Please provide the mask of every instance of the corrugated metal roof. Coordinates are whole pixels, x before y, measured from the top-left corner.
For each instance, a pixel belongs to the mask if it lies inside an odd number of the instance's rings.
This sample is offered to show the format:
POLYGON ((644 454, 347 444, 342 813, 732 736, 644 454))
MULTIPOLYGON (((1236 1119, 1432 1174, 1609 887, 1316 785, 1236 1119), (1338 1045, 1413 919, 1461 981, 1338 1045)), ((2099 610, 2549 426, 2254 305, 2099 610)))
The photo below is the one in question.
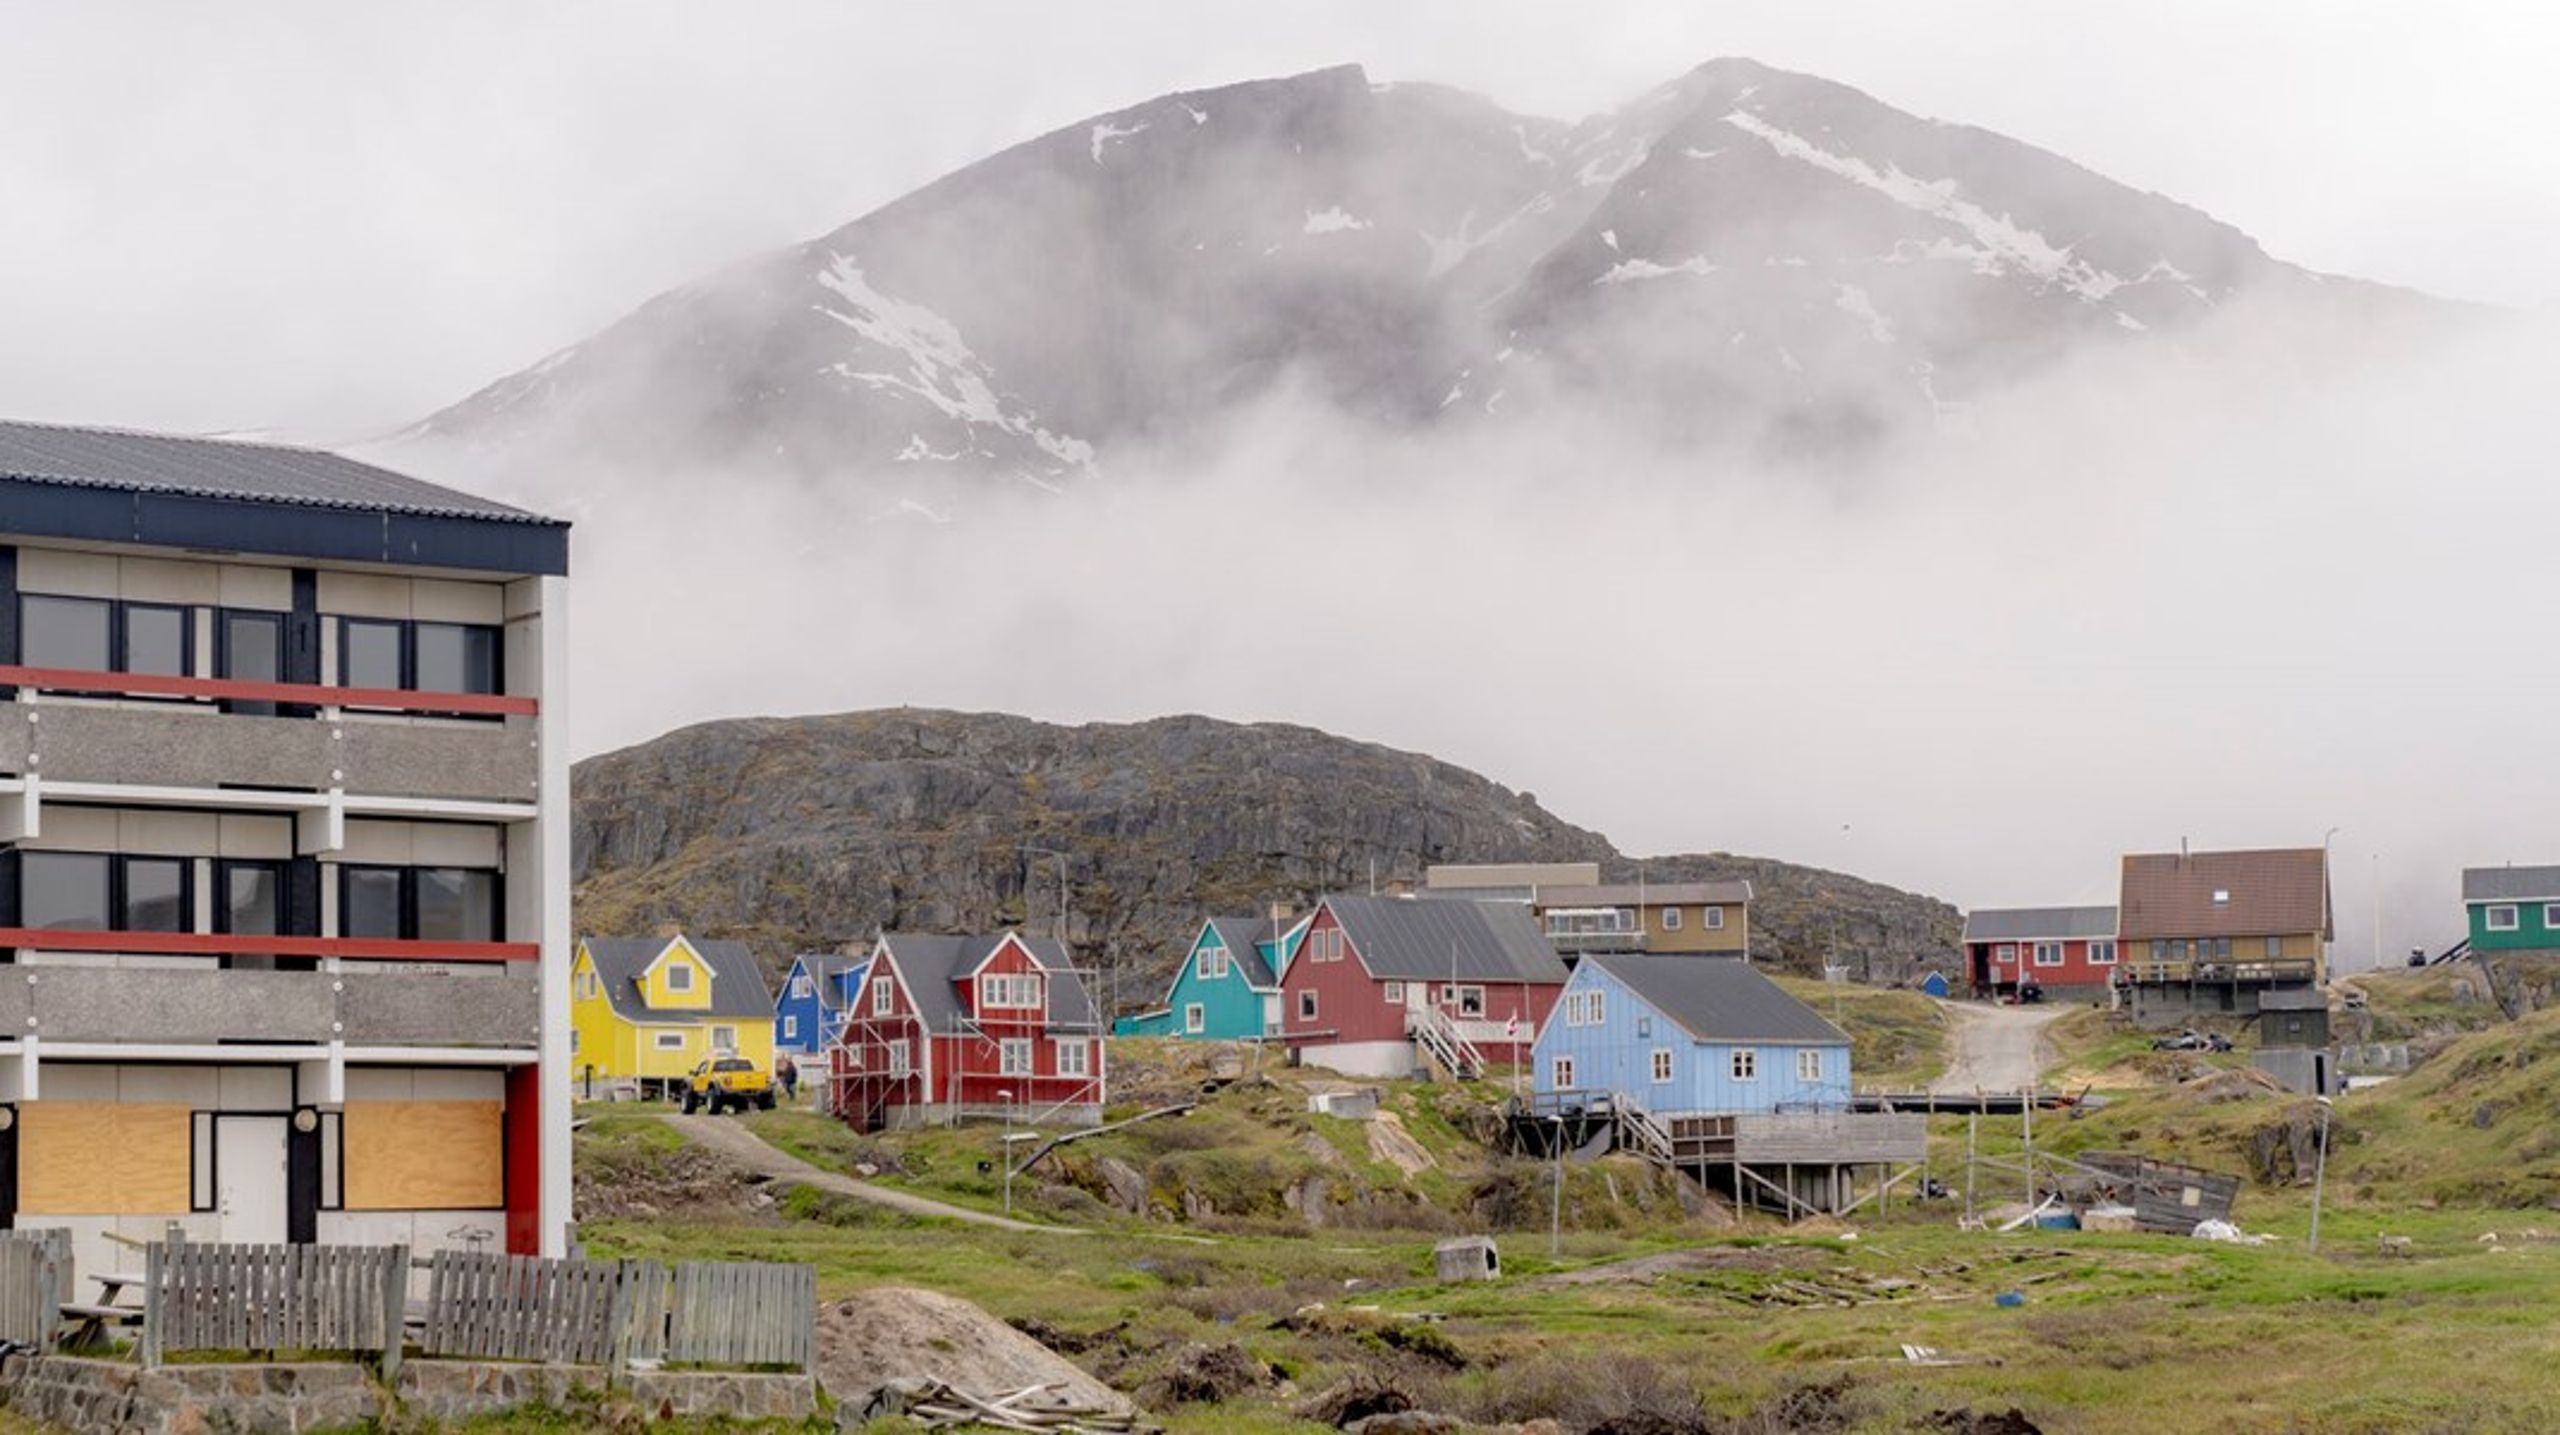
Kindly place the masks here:
POLYGON ((97 428, 59 426, 0 420, 0 478, 82 487, 366 511, 558 526, 559 521, 325 451, 263 443, 97 428))
POLYGON ((683 939, 713 969, 709 1007, 680 1010, 651 1008, 641 999, 640 978, 675 939, 658 937, 626 939, 588 937, 582 940, 616 1014, 628 1021, 653 1024, 681 1024, 712 1020, 771 1019, 774 1002, 751 950, 741 942, 683 939))
POLYGON ((2560 866, 2539 866, 2521 867, 2509 866, 2464 869, 2463 874, 2463 898, 2466 903, 2485 902, 2560 901, 2560 866))
POLYGON ((2331 925, 2323 848, 2127 855, 2123 860, 2119 930, 2127 942, 2157 938, 2238 937, 2315 933, 2327 936, 2331 925))
POLYGON ((1728 905, 1750 902, 1754 892, 1748 880, 1661 883, 1565 884, 1539 886, 1532 897, 1532 905, 1540 909, 1586 906, 1662 906, 1699 904, 1728 905))
POLYGON ((1848 1037, 1828 1020, 1786 992, 1743 959, 1726 957, 1614 954, 1595 954, 1582 959, 1613 977, 1662 1014, 1700 1040, 1837 1045, 1848 1045, 1848 1037))
POLYGON ((1563 964, 1524 906, 1502 903, 1334 895, 1325 899, 1371 975, 1386 980, 1460 980, 1561 984, 1568 974, 1563 964))
POLYGON ((1967 913, 1962 941, 1969 943, 2110 938, 2117 934, 2118 908, 2108 906, 2022 909, 1983 909, 1967 913))
POLYGON ((1256 943, 1268 941, 1276 944, 1283 930, 1268 920, 1245 917, 1210 917, 1207 923, 1230 954, 1230 959, 1243 970, 1250 986, 1267 990, 1277 985, 1270 963, 1259 953, 1256 943))
POLYGON ((1015 935, 1048 974, 1048 1020, 1052 1025, 1096 1027, 1099 1013, 1063 946, 1053 938, 1003 933, 952 936, 910 933, 881 935, 875 952, 886 952, 908 986, 910 998, 931 1032, 957 1031, 963 1014, 956 984, 984 961, 1008 935, 1015 935))
POLYGON ((796 955, 794 961, 813 981, 817 997, 824 1009, 839 1009, 845 985, 844 978, 851 975, 858 984, 859 973, 867 967, 869 958, 836 953, 804 953, 796 955))

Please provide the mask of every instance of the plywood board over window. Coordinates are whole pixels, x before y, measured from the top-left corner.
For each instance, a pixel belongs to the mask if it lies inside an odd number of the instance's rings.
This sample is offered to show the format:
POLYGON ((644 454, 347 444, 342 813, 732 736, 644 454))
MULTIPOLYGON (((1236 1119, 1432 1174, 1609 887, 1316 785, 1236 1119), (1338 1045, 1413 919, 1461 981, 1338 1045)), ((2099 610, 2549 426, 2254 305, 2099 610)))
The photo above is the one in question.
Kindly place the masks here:
POLYGON ((184 1104, 34 1101, 18 1108, 20 1215, 182 1215, 190 1209, 192 1136, 190 1108, 184 1104))
POLYGON ((496 1101, 429 1101, 421 1102, 349 1102, 343 1120, 345 1209, 352 1211, 498 1209, 504 1204, 502 1107, 496 1101))

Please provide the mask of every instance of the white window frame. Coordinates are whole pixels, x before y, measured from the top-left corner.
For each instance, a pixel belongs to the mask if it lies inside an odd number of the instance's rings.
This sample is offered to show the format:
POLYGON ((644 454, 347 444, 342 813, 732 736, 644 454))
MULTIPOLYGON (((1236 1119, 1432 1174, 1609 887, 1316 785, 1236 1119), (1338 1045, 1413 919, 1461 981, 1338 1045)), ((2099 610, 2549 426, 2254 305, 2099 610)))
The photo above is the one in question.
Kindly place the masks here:
POLYGON ((687 1034, 679 1031, 660 1031, 653 1034, 653 1049, 659 1051, 683 1051, 687 1044, 687 1034))
POLYGON ((1004 1038, 999 1041, 999 1076, 1028 1076, 1033 1074, 1032 1042, 1030 1038, 1004 1038))
POLYGON ((914 1074, 913 1053, 907 1038, 899 1037, 884 1043, 887 1062, 887 1074, 894 1078, 902 1078, 914 1074))
POLYGON ((1649 1015, 1640 1013, 1635 1019, 1635 1032, 1638 1039, 1650 1039, 1652 1032, 1652 1023, 1649 1015))
POLYGON ((1721 930, 1725 925, 1725 911, 1721 906, 1709 905, 1701 908, 1701 926, 1708 930, 1721 930))
POLYGON ((578 975, 576 986, 576 995, 581 1000, 592 1000, 598 995, 598 978, 593 970, 582 970, 578 975))
POLYGON ((785 1015, 782 1020, 782 1038, 787 1043, 796 1042, 799 1038, 799 1021, 797 1013, 785 1015))
POLYGON ((1196 980, 1210 980, 1219 975, 1215 958, 1223 952, 1223 948, 1213 947, 1203 947, 1195 954, 1194 967, 1194 976, 1196 980))
POLYGON ((813 984, 811 978, 804 974, 793 977, 791 981, 790 995, 795 998, 805 999, 813 995, 813 984))
POLYGON ((872 981, 872 1013, 875 1017, 889 1015, 894 1012, 895 1002, 894 983, 886 972, 875 975, 872 981))
POLYGON ((861 1071, 865 1069, 865 1045, 858 1043, 846 1043, 842 1049, 845 1054, 845 1064, 848 1070, 861 1071))
POLYGON ((1186 1035, 1197 1035, 1205 1032, 1205 1007, 1203 1003, 1194 1002, 1186 1004, 1184 1011, 1184 1031, 1186 1035))
POLYGON ((1303 988, 1298 992, 1297 1013, 1298 1019, 1302 1021, 1312 1021, 1318 1018, 1319 1005, 1318 994, 1313 988, 1303 988))
POLYGON ((737 1050, 737 1027, 733 1025, 716 1025, 709 1028, 711 1050, 715 1053, 725 1052, 734 1055, 737 1050))
POLYGON ((1750 1047, 1736 1047, 1730 1051, 1729 1069, 1733 1080, 1737 1082, 1756 1082, 1758 1078, 1758 1049, 1750 1047))
POLYGON ((1681 930, 1683 923, 1683 910, 1676 906, 1667 906, 1659 910, 1662 928, 1665 932, 1681 930))
POLYGON ((1383 984, 1383 999, 1388 1003, 1394 1005, 1403 1005, 1406 1001, 1405 983, 1401 981, 1388 981, 1383 984))
POLYGON ((1575 1069, 1573 1056, 1565 1055, 1551 1057, 1550 1084, 1553 1089, 1560 1091, 1575 1089, 1575 1069))
POLYGON ((2061 942, 2038 942, 2033 945, 2033 964, 2039 968, 2058 967, 2065 965, 2066 945, 2061 942))
POLYGON ((2542 920, 2544 928, 2552 930, 2560 930, 2560 903, 2551 903, 2543 905, 2542 920))
POLYGON ((1650 1059, 1650 1079, 1655 1084, 1667 1083, 1673 1080, 1674 1072, 1673 1054, 1670 1048, 1652 1048, 1650 1059))
POLYGON ((2017 963, 2019 950, 2016 943, 2003 943, 1995 945, 1992 958, 1995 965, 2013 966, 2017 963))
POLYGON ((1823 1079, 1822 1062, 1822 1051, 1818 1048, 1801 1048, 1798 1052, 1797 1070, 1798 1080, 1806 1082, 1818 1082, 1823 1079))
POLYGON ((679 993, 690 994, 695 990, 693 982, 694 969, 690 963, 679 961, 669 963, 664 974, 666 990, 671 994, 679 993))
POLYGON ((1091 1075, 1091 1048, 1085 1038, 1052 1038, 1057 1075, 1082 1078, 1091 1075))
POLYGON ((2087 946, 2087 960, 2091 965, 2108 966, 2118 964, 2117 943, 2111 939, 2091 940, 2087 946))
POLYGON ((2264 938, 2264 957, 2271 960, 2280 959, 2284 956, 2283 947, 2284 939, 2280 936, 2270 936, 2264 938))
POLYGON ((1444 1005, 1461 1018, 1483 1019, 1487 1010, 1485 987, 1476 984, 1444 985, 1444 1005), (1474 1008, 1472 1012, 1467 1009, 1471 1001, 1474 1008))
POLYGON ((1029 973, 987 973, 978 978, 978 999, 981 1010, 1039 1010, 1041 996, 1039 976, 1029 973))

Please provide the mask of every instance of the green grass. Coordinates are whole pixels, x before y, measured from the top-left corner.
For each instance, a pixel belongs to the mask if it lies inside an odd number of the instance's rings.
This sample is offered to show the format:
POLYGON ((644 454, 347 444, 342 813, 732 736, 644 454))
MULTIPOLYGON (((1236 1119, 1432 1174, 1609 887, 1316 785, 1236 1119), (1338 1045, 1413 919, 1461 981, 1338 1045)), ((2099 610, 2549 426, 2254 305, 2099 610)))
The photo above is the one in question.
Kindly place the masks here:
POLYGON ((1946 1024, 1938 1003, 1918 992, 1774 975, 1776 983, 1843 1029, 1851 1037, 1853 1078, 1862 1089, 1905 1090, 1920 1088, 1944 1073, 1947 1056, 1946 1024))

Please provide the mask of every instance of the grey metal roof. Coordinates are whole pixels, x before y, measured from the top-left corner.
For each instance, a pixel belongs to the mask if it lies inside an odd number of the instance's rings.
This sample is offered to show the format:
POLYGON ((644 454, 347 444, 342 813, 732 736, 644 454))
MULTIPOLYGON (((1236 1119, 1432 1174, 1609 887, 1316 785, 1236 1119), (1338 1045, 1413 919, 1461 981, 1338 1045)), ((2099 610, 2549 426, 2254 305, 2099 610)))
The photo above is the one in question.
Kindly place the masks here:
POLYGON ((1731 905, 1750 902, 1754 894, 1751 884, 1745 879, 1691 882, 1548 885, 1537 888, 1530 901, 1541 910, 1567 907, 1640 905, 1652 907, 1695 904, 1731 905))
POLYGON ((59 426, 0 420, 0 478, 73 487, 160 493, 338 509, 560 526, 559 521, 324 451, 272 444, 100 428, 59 426))
POLYGON ((2560 866, 2508 867, 2468 868, 2463 871, 2463 898, 2466 903, 2549 900, 2560 901, 2560 866))
POLYGON ((1670 955, 1596 954, 1582 959, 1618 980, 1650 1006, 1700 1040, 1831 1045, 1848 1045, 1848 1036, 1808 1006, 1784 991, 1745 960, 1729 957, 1670 955))
POLYGON ((1568 976, 1564 964, 1524 906, 1502 903, 1334 895, 1325 899, 1372 977, 1401 980, 1464 980, 1561 984, 1568 976))
POLYGON ((1284 930, 1268 920, 1246 917, 1209 917, 1207 923, 1230 954, 1230 959, 1243 970, 1250 986, 1266 990, 1276 987, 1277 981, 1269 962, 1261 955, 1255 943, 1265 941, 1277 942, 1284 930))
POLYGON ((2117 934, 2118 910, 2114 906, 2019 909, 1984 909, 1968 912, 1962 939, 1965 943, 2112 938, 2117 934))
POLYGON ((1009 934, 1017 937, 1049 976, 1047 1020, 1051 1025, 1092 1028, 1099 1025, 1099 1012, 1063 945, 1052 938, 1003 932, 961 936, 904 933, 880 935, 873 958, 885 952, 908 986, 910 999, 930 1032, 957 1031, 963 1014, 956 984, 985 960, 1009 934))
POLYGON ((589 937, 582 940, 616 1014, 629 1021, 653 1024, 686 1024, 708 1020, 771 1019, 774 1002, 751 950, 744 943, 683 939, 712 969, 713 977, 708 1008, 677 1010, 648 1008, 639 989, 640 977, 675 938, 601 938, 589 937))

